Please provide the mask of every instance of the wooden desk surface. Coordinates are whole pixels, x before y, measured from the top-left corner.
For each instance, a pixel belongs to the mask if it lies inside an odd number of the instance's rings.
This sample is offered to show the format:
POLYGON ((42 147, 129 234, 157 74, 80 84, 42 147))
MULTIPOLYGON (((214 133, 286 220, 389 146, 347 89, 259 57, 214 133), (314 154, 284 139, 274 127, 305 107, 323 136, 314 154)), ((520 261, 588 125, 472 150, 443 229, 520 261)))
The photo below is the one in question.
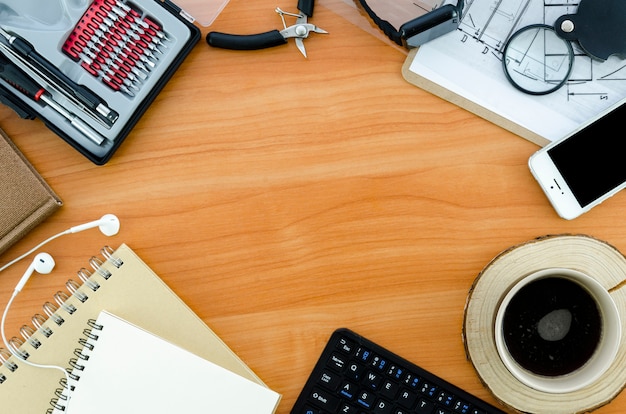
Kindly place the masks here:
MULTIPOLYGON (((122 220, 121 234, 107 239, 96 230, 63 237, 44 249, 56 258, 57 270, 48 276, 35 275, 18 298, 7 320, 10 336, 103 245, 129 244, 270 387, 284 395, 278 413, 288 413, 332 330, 347 326, 485 399, 494 402, 465 357, 461 334, 465 298, 475 277, 493 257, 508 247, 545 234, 582 233, 603 239, 626 253, 626 195, 621 193, 573 222, 559 219, 527 169, 527 159, 539 147, 405 82, 400 73, 406 55, 353 25, 329 9, 318 4, 313 21, 331 34, 313 35, 304 42, 310 58, 304 59, 293 44, 260 51, 241 52, 213 49, 201 41, 108 164, 98 168, 36 121, 21 120, 8 108, 0 107, 0 124, 66 203, 62 209, 1 257, 2 264, 51 235, 111 212, 122 220)), ((232 0, 210 29, 234 33, 254 33, 280 27, 274 2, 232 0)), ((4 304, 28 264, 23 262, 0 275, 0 306, 4 304)), ((597 413, 623 413, 626 409, 624 392, 597 413)), ((280 4, 286 11, 296 5, 280 4)))

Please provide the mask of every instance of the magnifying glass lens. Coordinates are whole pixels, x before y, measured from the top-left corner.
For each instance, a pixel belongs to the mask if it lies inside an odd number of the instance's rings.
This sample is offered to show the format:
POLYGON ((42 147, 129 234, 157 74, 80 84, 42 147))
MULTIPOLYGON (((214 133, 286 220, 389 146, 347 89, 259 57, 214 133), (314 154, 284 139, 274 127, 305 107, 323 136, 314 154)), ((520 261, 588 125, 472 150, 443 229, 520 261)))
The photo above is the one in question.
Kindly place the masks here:
POLYGON ((504 71, 508 79, 515 87, 524 92, 535 95, 541 95, 550 93, 561 87, 568 79, 572 69, 574 57, 572 46, 568 41, 558 37, 553 27, 546 25, 531 25, 523 28, 511 36, 504 49, 503 56, 504 71))

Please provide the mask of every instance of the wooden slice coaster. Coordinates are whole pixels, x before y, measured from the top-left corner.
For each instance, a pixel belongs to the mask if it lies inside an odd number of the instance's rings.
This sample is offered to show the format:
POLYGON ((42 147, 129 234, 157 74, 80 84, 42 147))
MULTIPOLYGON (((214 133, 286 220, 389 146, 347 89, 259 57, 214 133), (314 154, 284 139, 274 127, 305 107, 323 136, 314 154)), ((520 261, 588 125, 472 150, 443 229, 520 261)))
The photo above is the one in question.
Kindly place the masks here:
POLYGON ((498 255, 481 271, 470 290, 466 304, 463 331, 466 353, 482 381, 498 400, 512 409, 526 413, 547 413, 551 414, 588 412, 608 403, 619 394, 626 384, 626 289, 622 288, 626 283, 626 258, 615 248, 607 243, 586 235, 555 235, 542 237, 510 248, 498 255), (509 290, 527 275, 548 268, 563 268, 576 270, 592 277, 608 291, 616 304, 620 317, 622 329, 620 345, 615 359, 609 368, 599 379, 580 389, 565 393, 551 393, 536 390, 519 381, 505 366, 496 350, 494 324, 500 303, 509 290))

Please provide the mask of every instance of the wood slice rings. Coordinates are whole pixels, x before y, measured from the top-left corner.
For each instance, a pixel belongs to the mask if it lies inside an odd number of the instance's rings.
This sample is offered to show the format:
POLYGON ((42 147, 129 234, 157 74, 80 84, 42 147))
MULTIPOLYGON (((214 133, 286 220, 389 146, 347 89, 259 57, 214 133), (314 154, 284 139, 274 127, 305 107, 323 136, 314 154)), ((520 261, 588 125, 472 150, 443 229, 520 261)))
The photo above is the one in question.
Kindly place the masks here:
POLYGON ((481 380, 497 399, 510 408, 523 413, 547 413, 551 414, 588 412, 608 403, 619 394, 626 384, 626 287, 626 258, 615 248, 607 243, 586 235, 573 235, 567 234, 542 237, 510 248, 496 256, 479 274, 469 292, 465 309, 463 332, 466 355, 473 365, 481 380), (597 379, 579 389, 567 392, 548 392, 532 387, 521 381, 505 365, 496 346, 496 316, 503 300, 509 291, 528 275, 550 268, 564 268, 584 273, 597 281, 609 294, 616 306, 622 331, 616 337, 620 339, 616 355, 604 373, 597 379))

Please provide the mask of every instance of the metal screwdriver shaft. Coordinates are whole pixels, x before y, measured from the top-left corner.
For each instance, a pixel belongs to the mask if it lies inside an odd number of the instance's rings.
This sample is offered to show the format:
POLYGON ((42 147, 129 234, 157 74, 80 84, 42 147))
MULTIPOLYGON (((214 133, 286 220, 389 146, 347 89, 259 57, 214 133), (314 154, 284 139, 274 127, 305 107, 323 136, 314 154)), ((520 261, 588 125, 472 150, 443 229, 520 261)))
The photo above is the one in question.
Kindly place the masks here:
POLYGON ((87 124, 71 112, 66 109, 53 99, 49 92, 48 92, 14 64, 7 59, 4 55, 0 54, 0 78, 17 90, 34 101, 43 103, 70 122, 71 125, 79 131, 86 137, 98 145, 100 145, 104 142, 105 138, 95 131, 87 124))
POLYGON ((74 100, 78 102, 94 115, 106 123, 109 128, 118 120, 119 114, 108 106, 105 101, 92 91, 86 87, 78 84, 71 79, 62 72, 54 65, 36 51, 33 45, 15 33, 9 32, 0 27, 0 32, 1 38, 0 46, 5 46, 9 48, 11 52, 23 58, 27 63, 35 68, 40 72, 45 74, 50 83, 55 85, 58 90, 74 100))

